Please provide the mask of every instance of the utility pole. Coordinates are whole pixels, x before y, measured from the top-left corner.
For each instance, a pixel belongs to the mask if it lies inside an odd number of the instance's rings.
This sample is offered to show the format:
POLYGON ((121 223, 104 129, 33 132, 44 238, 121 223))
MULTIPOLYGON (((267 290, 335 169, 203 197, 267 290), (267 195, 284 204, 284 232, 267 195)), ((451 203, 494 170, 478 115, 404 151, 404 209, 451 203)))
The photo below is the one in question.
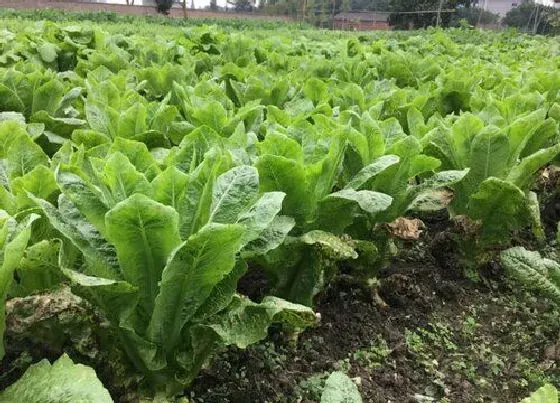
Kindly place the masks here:
POLYGON ((533 27, 533 34, 536 34, 538 30, 538 26, 540 22, 539 19, 539 12, 541 11, 540 6, 541 5, 537 4, 534 26, 533 27))
POLYGON ((437 12, 437 19, 436 26, 438 26, 439 28, 441 21, 441 13, 443 5, 444 0, 440 0, 439 5, 437 12))
POLYGON ((331 30, 334 30, 334 18, 335 14, 336 0, 332 0, 332 5, 331 22, 331 30))

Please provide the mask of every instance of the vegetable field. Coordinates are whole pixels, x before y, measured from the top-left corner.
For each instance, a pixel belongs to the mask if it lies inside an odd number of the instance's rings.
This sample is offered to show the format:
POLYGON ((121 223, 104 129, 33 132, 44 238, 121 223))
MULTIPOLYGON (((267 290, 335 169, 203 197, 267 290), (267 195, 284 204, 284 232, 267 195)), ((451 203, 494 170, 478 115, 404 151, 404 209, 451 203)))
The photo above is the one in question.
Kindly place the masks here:
POLYGON ((530 402, 558 402, 554 386, 560 386, 560 260, 558 225, 560 208, 560 44, 556 38, 460 29, 359 35, 300 29, 266 29, 257 25, 177 27, 146 23, 32 22, 14 17, 0 21, 0 354, 0 402, 124 402, 147 401, 219 402, 518 402, 538 389, 530 402))

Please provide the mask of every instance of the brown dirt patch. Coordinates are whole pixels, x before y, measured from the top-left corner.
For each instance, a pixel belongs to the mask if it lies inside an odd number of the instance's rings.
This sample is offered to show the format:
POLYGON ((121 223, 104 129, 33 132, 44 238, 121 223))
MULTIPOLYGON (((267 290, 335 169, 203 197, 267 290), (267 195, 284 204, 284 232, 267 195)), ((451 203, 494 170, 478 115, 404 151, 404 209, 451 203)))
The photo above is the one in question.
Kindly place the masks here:
POLYGON ((428 259, 423 262, 395 262, 380 274, 381 283, 379 294, 389 306, 383 309, 374 304, 370 290, 346 276, 340 276, 318 304, 317 311, 322 315, 320 325, 303 333, 293 349, 278 331, 271 332, 272 343, 264 343, 245 350, 229 349, 202 373, 191 388, 191 395, 198 402, 313 402, 318 398, 302 381, 338 369, 347 370, 350 376, 359 378, 364 402, 416 402, 415 395, 430 395, 438 399, 445 397, 454 402, 492 401, 505 402, 518 401, 545 379, 560 379, 555 363, 546 358, 546 351, 552 351, 560 327, 558 317, 548 304, 507 291, 507 287, 489 287, 475 284, 465 279, 450 276, 428 259), (389 353, 381 363, 370 361, 367 354, 375 340, 385 340, 389 353), (417 351, 408 344, 411 333, 423 339, 417 351), (522 343, 511 340, 522 336, 526 338, 522 343), (472 326, 471 333, 464 331, 470 322, 472 326), (429 362, 434 360, 438 363, 433 368, 429 362))

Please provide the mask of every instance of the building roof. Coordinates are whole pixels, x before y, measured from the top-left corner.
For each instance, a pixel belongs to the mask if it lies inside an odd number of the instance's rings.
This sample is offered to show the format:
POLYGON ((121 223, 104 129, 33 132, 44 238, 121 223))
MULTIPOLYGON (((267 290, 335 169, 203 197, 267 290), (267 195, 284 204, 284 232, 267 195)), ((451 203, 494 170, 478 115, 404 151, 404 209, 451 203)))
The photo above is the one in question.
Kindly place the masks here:
POLYGON ((342 12, 334 16, 334 21, 347 21, 370 22, 387 22, 389 16, 388 14, 371 12, 342 12))

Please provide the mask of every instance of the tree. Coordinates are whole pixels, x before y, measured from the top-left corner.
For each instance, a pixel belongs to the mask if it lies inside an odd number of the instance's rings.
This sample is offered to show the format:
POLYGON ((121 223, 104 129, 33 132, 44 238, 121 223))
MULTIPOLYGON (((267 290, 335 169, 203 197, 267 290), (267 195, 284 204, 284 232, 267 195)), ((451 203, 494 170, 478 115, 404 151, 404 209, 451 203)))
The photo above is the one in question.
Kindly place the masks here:
MULTIPOLYGON (((296 18, 300 12, 303 12, 303 7, 302 0, 265 0, 260 2, 260 5, 264 3, 263 8, 266 13, 274 15, 284 15, 296 18)), ((311 14, 313 11, 310 7, 306 13, 311 14)))
POLYGON ((505 16, 503 21, 506 25, 517 28, 522 31, 529 32, 535 34, 543 34, 560 33, 560 27, 555 26, 557 20, 560 19, 560 10, 526 1, 517 7, 510 10, 505 16))
POLYGON ((171 8, 173 4, 173 0, 155 0, 156 2, 156 6, 157 12, 166 15, 168 15, 171 8))
POLYGON ((555 12, 550 15, 548 19, 549 24, 556 30, 556 32, 560 31, 560 12, 555 12))
POLYGON ((239 12, 248 11, 252 11, 253 7, 253 6, 250 0, 227 0, 227 4, 232 6, 233 7, 235 11, 239 12))
POLYGON ((317 1, 315 0, 304 0, 305 2, 305 10, 303 11, 304 15, 303 17, 305 21, 311 24, 316 25, 318 21, 316 10, 317 5, 317 1))

